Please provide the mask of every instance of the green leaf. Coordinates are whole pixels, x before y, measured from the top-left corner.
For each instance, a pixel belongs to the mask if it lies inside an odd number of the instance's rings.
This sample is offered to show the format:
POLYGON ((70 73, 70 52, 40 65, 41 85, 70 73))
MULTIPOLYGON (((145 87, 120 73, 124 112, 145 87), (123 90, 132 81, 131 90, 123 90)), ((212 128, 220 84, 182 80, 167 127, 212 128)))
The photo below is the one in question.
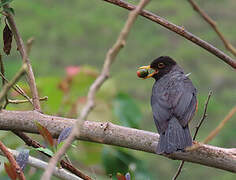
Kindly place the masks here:
POLYGON ((44 139, 48 144, 48 146, 49 144, 52 148, 54 144, 53 138, 51 134, 48 130, 47 128, 42 125, 37 121, 35 121, 35 125, 37 126, 38 130, 43 137, 44 139))
POLYGON ((116 97, 113 104, 115 116, 116 115, 120 121, 122 125, 134 128, 138 128, 141 120, 142 116, 140 109, 132 98, 128 95, 124 93, 119 93, 116 97))
POLYGON ((129 169, 129 164, 132 163, 136 162, 137 160, 132 154, 124 152, 116 148, 104 147, 102 153, 102 162, 107 174, 113 174, 113 176, 117 174, 115 173, 118 172, 125 174, 129 169))
POLYGON ((130 179, 134 180, 134 176, 137 179, 154 179, 152 174, 149 170, 147 165, 146 164, 143 160, 139 159, 132 153, 127 152, 123 149, 121 148, 117 148, 105 147, 103 148, 102 157, 102 161, 106 174, 112 174, 113 178, 116 176, 116 172, 119 172, 123 174, 127 174, 128 171, 129 173, 130 179))
POLYGON ((34 148, 37 150, 43 152, 48 155, 52 157, 54 154, 51 150, 47 148, 40 147, 38 148, 34 148))
MULTIPOLYGON (((48 77, 40 77, 36 79, 37 87, 38 85, 39 93, 43 96, 48 96, 48 100, 46 102, 42 103, 43 112, 46 113, 57 113, 59 108, 60 108, 63 97, 63 93, 58 87, 59 84, 62 78, 60 77, 50 77, 46 76, 48 77)), ((63 110, 68 110, 68 107, 63 106, 63 110)))
POLYGON ((5 5, 8 4, 14 0, 2 0, 0 4, 0 8, 1 7, 5 5))

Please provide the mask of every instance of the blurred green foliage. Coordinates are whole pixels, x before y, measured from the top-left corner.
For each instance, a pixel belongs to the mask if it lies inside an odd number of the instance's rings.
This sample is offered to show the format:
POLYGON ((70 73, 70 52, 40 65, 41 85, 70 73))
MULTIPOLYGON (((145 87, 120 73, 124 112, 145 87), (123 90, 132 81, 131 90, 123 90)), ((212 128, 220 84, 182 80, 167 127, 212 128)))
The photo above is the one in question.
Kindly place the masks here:
MULTIPOLYGON (((17 24, 24 40, 33 36, 36 40, 29 55, 31 60, 35 74, 40 96, 49 96, 48 101, 42 102, 43 112, 68 117, 77 117, 79 111, 84 105, 88 89, 100 71, 107 51, 115 41, 127 17, 128 11, 102 1, 94 0, 87 1, 77 0, 36 0, 32 1, 23 0, 10 3, 15 11, 15 16, 17 24), (64 68, 68 66, 80 67, 80 71, 72 78, 64 68)), ((208 107, 208 116, 200 130, 197 140, 202 141, 218 124, 236 103, 236 80, 235 71, 214 56, 181 37, 142 17, 139 17, 131 32, 125 48, 120 52, 111 70, 111 78, 104 85, 98 93, 96 101, 97 106, 87 119, 95 121, 109 121, 122 125, 156 132, 151 113, 150 98, 153 81, 149 80, 143 81, 136 77, 137 67, 148 64, 155 58, 161 55, 168 55, 174 58, 185 69, 186 73, 191 72, 190 77, 198 90, 199 110, 191 124, 192 132, 202 114, 204 105, 209 89, 214 91, 208 107)), ((171 179, 177 169, 178 162, 150 154, 131 150, 112 147, 88 142, 76 142, 77 148, 71 148, 68 153, 75 165, 86 173, 99 180, 109 179, 108 174, 125 173, 129 171, 137 180, 156 179, 171 179), (129 167, 136 167, 132 171, 129 167)), ((147 9, 183 27, 187 30, 227 52, 222 43, 210 27, 199 16, 186 1, 159 0, 161 1, 151 1, 147 9)), ((236 46, 236 27, 234 23, 236 18, 236 0, 211 0, 207 1, 199 0, 197 2, 217 23, 220 29, 230 41, 236 46)), ((236 178, 234 174, 224 171, 195 164, 185 163, 180 179, 232 180, 236 178)), ((235 137, 236 117, 234 116, 210 144, 225 147, 236 147, 235 137)), ((21 65, 21 59, 14 43, 11 55, 3 57, 7 78, 10 79, 21 65)), ((0 132, 0 139, 10 148, 16 148, 25 146, 22 142, 9 132, 0 132)), ((28 179, 36 180, 40 178, 41 170, 36 170, 27 166, 25 171, 28 179)), ((7 109, 12 110, 26 110, 31 109, 31 105, 27 104, 22 105, 9 105, 7 109)), ((30 95, 28 87, 24 79, 18 84, 30 95)), ((22 98, 12 91, 9 96, 14 99, 22 98)), ((8 178, 1 167, 1 179, 8 178)), ((32 134, 32 137, 43 142, 41 137, 32 134)), ((46 159, 38 154, 34 154, 36 157, 46 159)), ((139 1, 128 0, 133 4, 139 1)), ((4 29, 3 22, 0 27, 4 29)))
POLYGON ((133 99, 128 95, 124 93, 118 93, 114 100, 114 104, 113 102, 114 108, 114 112, 115 114, 118 118, 122 125, 129 127, 135 128, 139 128, 139 125, 142 118, 142 116, 141 112, 139 108, 133 99))

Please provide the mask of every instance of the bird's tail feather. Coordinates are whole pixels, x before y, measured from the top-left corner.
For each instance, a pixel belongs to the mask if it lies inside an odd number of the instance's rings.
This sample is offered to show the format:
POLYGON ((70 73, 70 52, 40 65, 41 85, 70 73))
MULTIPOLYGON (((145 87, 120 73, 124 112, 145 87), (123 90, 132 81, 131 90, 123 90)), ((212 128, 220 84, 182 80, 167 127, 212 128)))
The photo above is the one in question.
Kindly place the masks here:
POLYGON ((169 120, 168 127, 165 133, 160 134, 160 137, 159 142, 157 148, 157 154, 162 154, 164 153, 169 154, 179 150, 184 150, 187 146, 191 146, 192 144, 192 140, 189 129, 188 124, 187 126, 183 128, 180 124, 178 120, 174 117, 173 118, 169 120))

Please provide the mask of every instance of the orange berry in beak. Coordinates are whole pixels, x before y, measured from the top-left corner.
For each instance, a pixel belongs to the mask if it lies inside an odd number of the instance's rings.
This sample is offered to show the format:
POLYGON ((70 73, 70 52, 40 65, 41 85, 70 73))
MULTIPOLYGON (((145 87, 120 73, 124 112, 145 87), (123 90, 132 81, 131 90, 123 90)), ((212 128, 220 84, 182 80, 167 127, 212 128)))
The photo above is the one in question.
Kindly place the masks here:
POLYGON ((137 71, 137 76, 140 78, 145 78, 149 73, 147 69, 140 69, 138 70, 137 71))

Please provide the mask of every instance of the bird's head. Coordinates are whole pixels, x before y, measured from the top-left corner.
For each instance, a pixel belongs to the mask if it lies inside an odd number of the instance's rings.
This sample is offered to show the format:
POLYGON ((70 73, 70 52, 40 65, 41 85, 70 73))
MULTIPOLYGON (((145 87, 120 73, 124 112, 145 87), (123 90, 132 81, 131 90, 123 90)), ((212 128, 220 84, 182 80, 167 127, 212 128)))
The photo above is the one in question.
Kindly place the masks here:
MULTIPOLYGON (((157 80, 159 79, 166 74, 170 72, 173 67, 177 64, 173 59, 167 56, 162 56, 152 61, 150 65, 146 66, 139 67, 140 70, 153 70, 153 72, 149 74, 148 72, 147 75, 147 76, 142 77, 142 78, 146 79, 152 77, 157 80)), ((138 76, 140 77, 138 73, 137 71, 138 76)))

